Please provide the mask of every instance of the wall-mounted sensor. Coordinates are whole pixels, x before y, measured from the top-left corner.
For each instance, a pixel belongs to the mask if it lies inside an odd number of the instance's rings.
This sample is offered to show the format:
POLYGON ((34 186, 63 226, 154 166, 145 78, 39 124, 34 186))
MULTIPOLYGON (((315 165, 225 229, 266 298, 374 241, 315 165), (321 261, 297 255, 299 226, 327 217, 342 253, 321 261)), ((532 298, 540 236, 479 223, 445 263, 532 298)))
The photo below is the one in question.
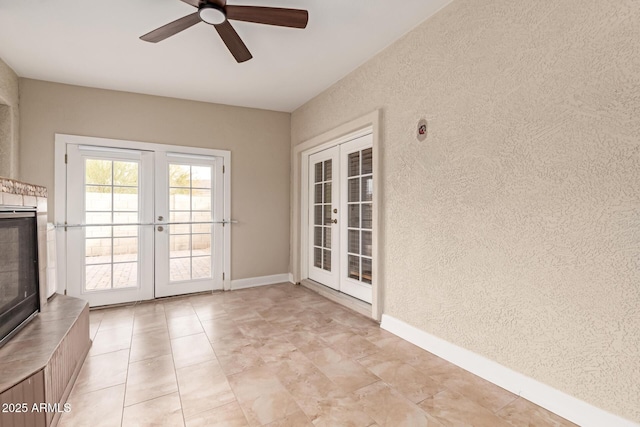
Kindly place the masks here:
POLYGON ((418 141, 422 142, 422 141, 426 140, 427 136, 427 123, 426 119, 422 119, 418 122, 417 137, 418 141))

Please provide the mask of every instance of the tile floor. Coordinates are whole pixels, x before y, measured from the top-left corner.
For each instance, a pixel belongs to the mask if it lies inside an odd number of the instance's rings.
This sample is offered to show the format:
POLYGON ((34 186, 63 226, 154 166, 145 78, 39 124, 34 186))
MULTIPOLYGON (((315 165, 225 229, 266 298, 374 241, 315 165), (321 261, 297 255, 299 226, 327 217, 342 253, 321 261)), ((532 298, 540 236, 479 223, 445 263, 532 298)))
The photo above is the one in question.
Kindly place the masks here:
POLYGON ((283 284, 244 290, 171 299, 91 312, 91 334, 94 342, 69 399, 72 411, 63 415, 60 426, 225 426, 294 426, 393 426, 490 426, 568 426, 572 424, 383 330, 374 322, 299 286, 283 284))

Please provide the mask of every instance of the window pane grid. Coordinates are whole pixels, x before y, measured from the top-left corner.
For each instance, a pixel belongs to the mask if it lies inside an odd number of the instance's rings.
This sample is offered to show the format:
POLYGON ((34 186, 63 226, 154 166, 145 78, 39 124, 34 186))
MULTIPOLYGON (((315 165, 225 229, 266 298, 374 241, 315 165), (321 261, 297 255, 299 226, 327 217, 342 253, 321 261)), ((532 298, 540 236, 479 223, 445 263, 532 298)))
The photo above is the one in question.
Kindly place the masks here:
MULTIPOLYGON (((170 222, 207 222, 212 220, 212 168, 208 166, 177 164, 169 164, 169 172, 170 222)), ((212 278, 211 252, 212 238, 212 226, 204 224, 174 224, 169 226, 170 234, 170 247, 169 260, 170 278, 172 282, 206 278, 212 278)))
MULTIPOLYGON (((139 162, 90 159, 85 159, 85 224, 99 224, 139 222, 139 162)), ((90 291, 128 288, 138 286, 137 268, 139 248, 138 227, 92 226, 85 227, 85 290, 90 291)))
POLYGON ((314 192, 313 196, 314 204, 314 238, 313 242, 314 254, 314 266, 331 272, 331 235, 332 231, 331 227, 332 197, 332 159, 324 161, 314 164, 314 192))
POLYGON ((367 284, 372 284, 372 211, 373 187, 372 148, 358 151, 348 154, 347 160, 348 164, 347 191, 347 277, 367 284))

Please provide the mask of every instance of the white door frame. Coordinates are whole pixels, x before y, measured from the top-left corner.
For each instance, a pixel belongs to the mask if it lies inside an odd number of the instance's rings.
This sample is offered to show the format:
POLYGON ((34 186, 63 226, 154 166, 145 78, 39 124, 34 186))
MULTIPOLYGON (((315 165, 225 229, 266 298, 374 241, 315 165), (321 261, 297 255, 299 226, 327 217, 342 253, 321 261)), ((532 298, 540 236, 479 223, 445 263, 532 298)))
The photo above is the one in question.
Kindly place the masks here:
POLYGON ((354 139, 367 134, 373 134, 373 176, 377 183, 373 196, 373 237, 372 254, 375 261, 373 265, 372 296, 372 308, 371 317, 379 321, 382 315, 383 289, 382 275, 383 271, 382 259, 380 255, 381 239, 383 235, 381 216, 381 203, 382 197, 380 149, 381 132, 380 134, 381 110, 375 111, 308 140, 294 147, 292 154, 293 180, 292 269, 293 280, 297 283, 308 278, 308 261, 309 257, 308 230, 309 225, 307 212, 309 204, 309 197, 308 190, 309 186, 308 175, 309 155, 354 139))
MULTIPOLYGON (((127 149, 167 153, 181 153, 195 155, 222 157, 225 170, 223 176, 224 200, 224 221, 231 221, 231 151, 225 150, 211 149, 123 140, 63 134, 55 134, 54 173, 55 204, 53 221, 57 226, 65 224, 67 199, 66 186, 67 177, 65 160, 67 144, 74 144, 88 146, 106 147, 120 149, 127 149)), ((58 258, 57 267, 58 292, 66 294, 67 273, 66 268, 67 261, 66 256, 66 243, 64 227, 56 227, 56 242, 58 258)), ((231 290, 231 225, 223 227, 224 249, 223 270, 224 277, 223 281, 223 290, 231 290)))

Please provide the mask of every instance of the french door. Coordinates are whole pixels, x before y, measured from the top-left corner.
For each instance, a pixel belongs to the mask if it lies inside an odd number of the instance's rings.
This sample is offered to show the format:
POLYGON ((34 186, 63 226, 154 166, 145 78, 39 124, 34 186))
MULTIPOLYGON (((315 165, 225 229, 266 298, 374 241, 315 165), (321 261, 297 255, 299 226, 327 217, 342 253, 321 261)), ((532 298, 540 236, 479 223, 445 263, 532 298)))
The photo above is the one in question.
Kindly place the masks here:
POLYGON ((223 158, 217 157, 67 144, 67 184, 66 229, 67 289, 69 294, 88 300, 91 306, 107 305, 210 290, 222 289, 223 247, 223 158))
POLYGON ((309 156, 309 175, 308 180, 309 208, 308 229, 309 255, 308 275, 310 279, 369 303, 372 303, 373 239, 373 178, 372 135, 366 135, 309 156))

